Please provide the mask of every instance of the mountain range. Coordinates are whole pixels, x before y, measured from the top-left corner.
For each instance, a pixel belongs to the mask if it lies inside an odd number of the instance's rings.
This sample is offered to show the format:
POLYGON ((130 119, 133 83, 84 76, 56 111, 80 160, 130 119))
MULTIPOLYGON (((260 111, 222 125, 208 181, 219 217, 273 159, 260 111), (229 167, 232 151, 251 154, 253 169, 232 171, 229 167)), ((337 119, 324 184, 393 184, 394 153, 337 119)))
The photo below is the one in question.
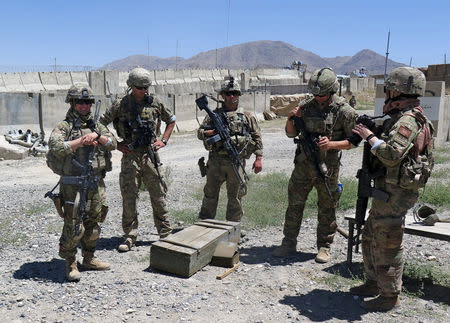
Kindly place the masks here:
MULTIPOLYGON (((215 49, 200 53, 188 59, 177 57, 161 58, 161 57, 142 55, 134 55, 105 64, 102 69, 120 70, 126 71, 138 66, 147 68, 148 70, 159 69, 214 68, 251 69, 260 67, 273 68, 281 68, 290 66, 293 61, 301 61, 303 65, 307 65, 306 69, 310 72, 318 68, 326 67, 331 67, 339 74, 348 74, 363 67, 366 69, 366 73, 371 75, 384 73, 385 57, 369 49, 364 49, 352 56, 341 56, 330 58, 324 58, 314 53, 294 46, 288 43, 280 41, 272 41, 264 40, 262 41, 253 41, 227 47, 215 49)), ((405 65, 388 59, 388 71, 400 66, 405 65)))

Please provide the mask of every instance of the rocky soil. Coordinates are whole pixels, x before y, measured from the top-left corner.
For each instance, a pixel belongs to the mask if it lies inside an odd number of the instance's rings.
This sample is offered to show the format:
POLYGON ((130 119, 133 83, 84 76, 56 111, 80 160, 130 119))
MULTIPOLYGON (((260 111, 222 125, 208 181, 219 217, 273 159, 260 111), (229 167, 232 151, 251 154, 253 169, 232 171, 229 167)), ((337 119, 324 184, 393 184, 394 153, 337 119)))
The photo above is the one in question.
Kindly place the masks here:
MULTIPOLYGON (((271 251, 282 239, 281 226, 249 231, 240 246, 241 259, 238 269, 223 280, 216 280, 216 275, 223 273, 225 268, 208 266, 188 279, 154 271, 149 268, 149 252, 151 243, 158 239, 152 220, 150 198, 143 191, 139 202, 140 220, 140 234, 136 248, 131 252, 119 254, 116 249, 121 239, 121 200, 118 179, 120 168, 120 152, 113 152, 114 169, 106 177, 107 192, 110 212, 104 224, 96 255, 101 259, 111 263, 111 270, 105 272, 83 271, 81 282, 73 283, 65 281, 64 262, 57 253, 62 221, 56 214, 49 200, 43 198, 44 194, 56 184, 58 178, 46 166, 44 158, 31 157, 20 161, 0 161, 0 231, 0 322, 177 322, 181 321, 204 322, 210 321, 225 322, 343 322, 347 321, 378 322, 449 322, 450 291, 448 287, 431 285, 421 298, 402 293, 402 307, 387 313, 369 313, 358 307, 361 299, 348 294, 348 288, 357 282, 351 278, 362 273, 361 254, 354 255, 353 275, 346 268, 346 240, 337 234, 332 250, 332 262, 325 264, 314 263, 316 219, 307 219, 301 229, 298 247, 300 251, 295 256, 282 260, 271 257, 271 251)), ((205 155, 202 145, 192 133, 174 134, 161 156, 169 182, 168 204, 171 211, 190 207, 199 208, 201 202, 191 194, 204 184, 204 179, 199 176, 197 165, 198 158, 205 155)), ((263 137, 265 153, 262 176, 273 171, 291 173, 294 145, 283 133, 283 123, 279 120, 263 123, 263 137)), ((447 242, 409 235, 405 235, 405 255, 408 260, 415 259, 425 266, 432 258, 443 272, 449 273, 450 247, 447 242)), ((353 177, 359 167, 362 149, 344 152, 342 176, 353 177)), ((345 228, 344 212, 339 212, 339 223, 345 228)))

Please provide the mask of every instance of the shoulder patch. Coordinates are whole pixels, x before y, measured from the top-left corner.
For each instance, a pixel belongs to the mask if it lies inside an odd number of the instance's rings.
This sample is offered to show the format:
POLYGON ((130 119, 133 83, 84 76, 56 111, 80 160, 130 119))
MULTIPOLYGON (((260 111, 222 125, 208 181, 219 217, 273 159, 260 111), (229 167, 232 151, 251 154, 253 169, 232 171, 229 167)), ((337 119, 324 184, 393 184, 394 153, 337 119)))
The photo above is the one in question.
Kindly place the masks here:
POLYGON ((406 138, 409 138, 412 132, 412 130, 411 130, 405 126, 401 125, 398 131, 399 135, 400 134, 406 138))

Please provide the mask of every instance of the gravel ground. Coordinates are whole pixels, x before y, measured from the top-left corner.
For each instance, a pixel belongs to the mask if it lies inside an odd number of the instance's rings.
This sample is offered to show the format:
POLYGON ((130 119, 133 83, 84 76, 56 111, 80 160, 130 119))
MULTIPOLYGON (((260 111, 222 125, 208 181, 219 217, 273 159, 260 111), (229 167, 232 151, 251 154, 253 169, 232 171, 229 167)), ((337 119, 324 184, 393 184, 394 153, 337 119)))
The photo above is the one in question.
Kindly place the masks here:
MULTIPOLYGON (((215 280, 216 275, 223 273, 225 268, 208 266, 188 279, 153 271, 149 267, 149 251, 151 243, 158 239, 151 215, 151 206, 148 194, 142 192, 139 203, 140 217, 140 234, 136 248, 131 252, 120 254, 116 251, 122 233, 120 224, 121 204, 118 176, 120 169, 120 152, 113 152, 113 171, 106 176, 107 193, 110 212, 103 226, 96 256, 111 263, 111 270, 104 272, 83 271, 81 281, 77 283, 65 282, 64 261, 58 257, 57 251, 62 222, 44 195, 59 179, 46 166, 44 158, 29 158, 19 161, 0 161, 1 182, 0 217, 1 240, 0 251, 0 322, 147 322, 151 321, 172 322, 184 321, 203 322, 277 322, 281 321, 324 322, 356 321, 369 322, 441 322, 450 321, 448 308, 450 291, 442 286, 431 286, 420 299, 403 293, 401 307, 388 313, 367 313, 358 306, 361 299, 348 294, 351 275, 346 268, 346 240, 337 234, 332 250, 332 261, 326 265, 314 263, 316 219, 305 219, 300 235, 299 252, 295 256, 282 260, 270 256, 271 251, 282 240, 282 228, 276 227, 249 231, 240 246, 241 260, 238 269, 223 280, 215 280)), ((202 146, 193 133, 174 134, 161 156, 170 185, 168 196, 169 209, 200 208, 200 202, 192 197, 192 193, 204 184, 197 170, 197 158, 206 155, 202 146)), ((295 148, 291 140, 283 135, 283 121, 276 120, 262 124, 265 154, 261 176, 274 171, 290 173, 295 148)), ((406 259, 416 259, 425 265, 433 255, 442 271, 449 273, 450 248, 447 242, 405 235, 406 259)), ((360 165, 362 149, 344 152, 342 176, 353 177, 360 165)), ((355 254, 353 271, 357 274, 362 273, 361 254, 355 254)), ((344 227, 344 213, 339 211, 338 221, 344 227)))

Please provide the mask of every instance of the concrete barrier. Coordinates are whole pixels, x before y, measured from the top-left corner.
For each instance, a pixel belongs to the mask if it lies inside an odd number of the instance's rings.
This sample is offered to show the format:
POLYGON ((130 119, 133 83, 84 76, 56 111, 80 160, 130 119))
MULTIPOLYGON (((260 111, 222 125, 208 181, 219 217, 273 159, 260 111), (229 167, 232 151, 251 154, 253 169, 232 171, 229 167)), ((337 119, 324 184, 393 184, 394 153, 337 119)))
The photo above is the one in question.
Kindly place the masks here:
POLYGON ((90 71, 89 74, 89 84, 94 94, 99 95, 103 95, 106 93, 105 86, 105 72, 104 70, 100 70, 98 71, 90 71))
POLYGON ((24 73, 19 74, 23 85, 26 91, 29 92, 40 92, 45 90, 43 86, 42 85, 41 81, 37 72, 28 72, 24 73))
POLYGON ((114 94, 120 93, 121 91, 119 77, 119 72, 117 71, 109 70, 105 70, 105 75, 104 73, 105 81, 105 95, 114 94))
POLYGON ((71 76, 69 72, 56 72, 56 78, 58 83, 59 89, 60 90, 62 90, 67 91, 72 85, 72 80, 71 76))
POLYGON ((154 71, 155 79, 156 84, 161 85, 166 84, 166 75, 164 70, 156 70, 154 71))
POLYGON ((56 74, 53 72, 39 72, 39 76, 42 84, 46 92, 47 91, 54 91, 61 90, 61 88, 58 84, 57 77, 56 79, 56 74))
POLYGON ((195 130, 200 126, 196 118, 197 117, 195 100, 197 96, 194 94, 185 94, 183 95, 175 95, 175 104, 176 126, 179 131, 191 131, 195 130))
MULTIPOLYGON (((444 82, 438 81, 430 81, 426 83, 426 89, 425 96, 419 98, 423 109, 426 116, 432 121, 435 128, 435 142, 434 140, 435 147, 442 147, 444 143, 449 139, 450 125, 450 104, 448 104, 450 96, 445 96, 445 86, 444 82)), ((385 84, 378 84, 376 90, 374 115, 381 115, 383 109, 385 97, 383 89, 385 84)))
POLYGON ((3 77, 3 73, 0 73, 0 93, 3 92, 7 92, 7 89, 4 82, 3 77))
POLYGON ((21 78, 19 73, 5 73, 4 75, 3 73, 3 78, 6 90, 6 92, 25 92, 25 87, 23 86, 21 78))
POLYGON ((70 72, 71 80, 72 80, 72 84, 79 83, 88 85, 89 84, 88 73, 86 72, 70 72))

